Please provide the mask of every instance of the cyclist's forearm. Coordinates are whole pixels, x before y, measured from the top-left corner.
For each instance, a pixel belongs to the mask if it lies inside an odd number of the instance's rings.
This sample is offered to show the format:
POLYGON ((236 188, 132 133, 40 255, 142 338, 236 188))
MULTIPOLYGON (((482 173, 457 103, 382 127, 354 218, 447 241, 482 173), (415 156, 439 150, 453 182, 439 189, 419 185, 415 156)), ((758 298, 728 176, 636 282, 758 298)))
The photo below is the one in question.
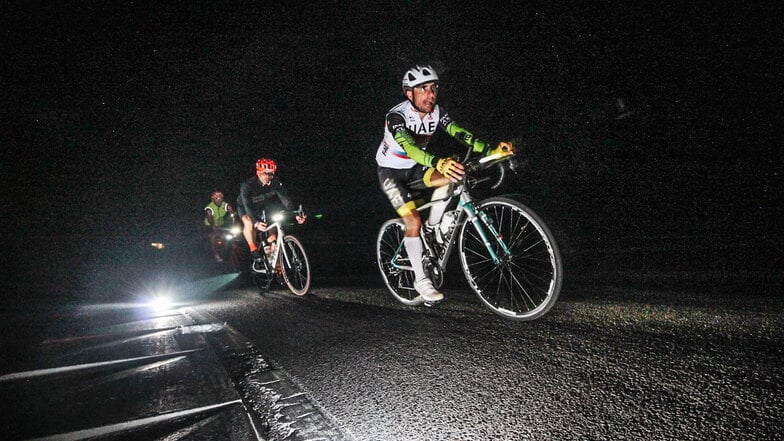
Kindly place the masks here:
POLYGON ((417 146, 413 138, 408 130, 397 130, 394 135, 395 140, 404 150, 407 156, 421 165, 432 167, 435 159, 435 156, 423 150, 417 146))
POLYGON ((451 136, 467 146, 471 147, 473 152, 484 153, 489 145, 475 137, 472 133, 463 128, 453 121, 451 121, 446 127, 446 132, 451 136))

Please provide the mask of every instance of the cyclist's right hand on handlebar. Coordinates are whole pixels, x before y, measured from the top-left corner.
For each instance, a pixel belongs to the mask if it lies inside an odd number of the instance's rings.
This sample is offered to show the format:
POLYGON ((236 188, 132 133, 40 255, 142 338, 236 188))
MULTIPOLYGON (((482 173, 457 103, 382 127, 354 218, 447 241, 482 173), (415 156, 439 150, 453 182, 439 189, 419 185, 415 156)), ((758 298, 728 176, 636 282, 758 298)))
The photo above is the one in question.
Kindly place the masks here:
POLYGON ((259 221, 254 224, 254 228, 259 231, 265 231, 267 226, 266 223, 262 222, 259 221))
POLYGON ((464 173, 464 166, 459 162, 451 158, 442 158, 437 161, 436 170, 442 174, 445 177, 453 181, 458 181, 463 177, 464 173))

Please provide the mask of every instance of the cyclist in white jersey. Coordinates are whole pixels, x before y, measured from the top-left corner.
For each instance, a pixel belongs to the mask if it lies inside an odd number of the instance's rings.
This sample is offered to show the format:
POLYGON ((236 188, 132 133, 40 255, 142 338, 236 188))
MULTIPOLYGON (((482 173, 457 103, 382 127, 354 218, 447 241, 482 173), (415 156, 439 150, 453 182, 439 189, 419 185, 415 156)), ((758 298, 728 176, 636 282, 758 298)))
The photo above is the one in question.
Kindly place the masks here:
MULTIPOLYGON (((426 151, 429 140, 439 128, 476 152, 487 155, 514 151, 510 142, 501 142, 495 147, 481 141, 453 121, 437 103, 439 78, 435 70, 429 65, 418 65, 405 72, 402 82, 402 88, 407 100, 390 109, 386 116, 383 140, 377 150, 376 158, 380 185, 406 226, 405 236, 403 241, 415 274, 415 288, 424 301, 433 302, 442 300, 443 296, 426 276, 422 263, 422 244, 419 234, 422 224, 414 199, 418 190, 434 187, 433 200, 442 199, 446 196, 448 183, 461 180, 465 168, 460 162, 448 157, 440 158, 426 151)), ((445 200, 432 205, 426 227, 437 224, 442 216, 447 202, 445 200)))

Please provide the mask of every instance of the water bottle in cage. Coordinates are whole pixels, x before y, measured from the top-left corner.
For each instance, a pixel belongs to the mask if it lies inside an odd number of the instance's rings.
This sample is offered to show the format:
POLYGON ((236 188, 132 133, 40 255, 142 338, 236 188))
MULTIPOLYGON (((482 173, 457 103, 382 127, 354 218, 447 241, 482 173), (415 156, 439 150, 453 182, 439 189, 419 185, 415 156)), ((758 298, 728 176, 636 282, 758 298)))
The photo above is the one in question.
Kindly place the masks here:
POLYGON ((443 214, 441 221, 439 225, 437 237, 440 243, 444 243, 450 237, 455 225, 457 218, 457 210, 453 210, 447 211, 443 214))

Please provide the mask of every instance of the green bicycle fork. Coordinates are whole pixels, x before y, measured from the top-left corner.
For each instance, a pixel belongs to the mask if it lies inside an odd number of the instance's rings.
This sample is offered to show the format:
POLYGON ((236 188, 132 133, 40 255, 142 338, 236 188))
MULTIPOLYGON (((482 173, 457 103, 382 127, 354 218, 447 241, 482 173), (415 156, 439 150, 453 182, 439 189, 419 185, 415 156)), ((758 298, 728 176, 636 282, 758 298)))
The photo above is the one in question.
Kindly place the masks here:
POLYGON ((487 233, 483 227, 483 224, 489 229, 491 234, 499 244, 505 255, 509 256, 511 252, 492 223, 488 219, 486 214, 482 211, 477 212, 474 205, 469 201, 459 203, 461 206, 468 214, 469 219, 474 226, 488 251, 492 259, 494 264, 498 265, 501 260, 491 245, 491 243, 487 233))

